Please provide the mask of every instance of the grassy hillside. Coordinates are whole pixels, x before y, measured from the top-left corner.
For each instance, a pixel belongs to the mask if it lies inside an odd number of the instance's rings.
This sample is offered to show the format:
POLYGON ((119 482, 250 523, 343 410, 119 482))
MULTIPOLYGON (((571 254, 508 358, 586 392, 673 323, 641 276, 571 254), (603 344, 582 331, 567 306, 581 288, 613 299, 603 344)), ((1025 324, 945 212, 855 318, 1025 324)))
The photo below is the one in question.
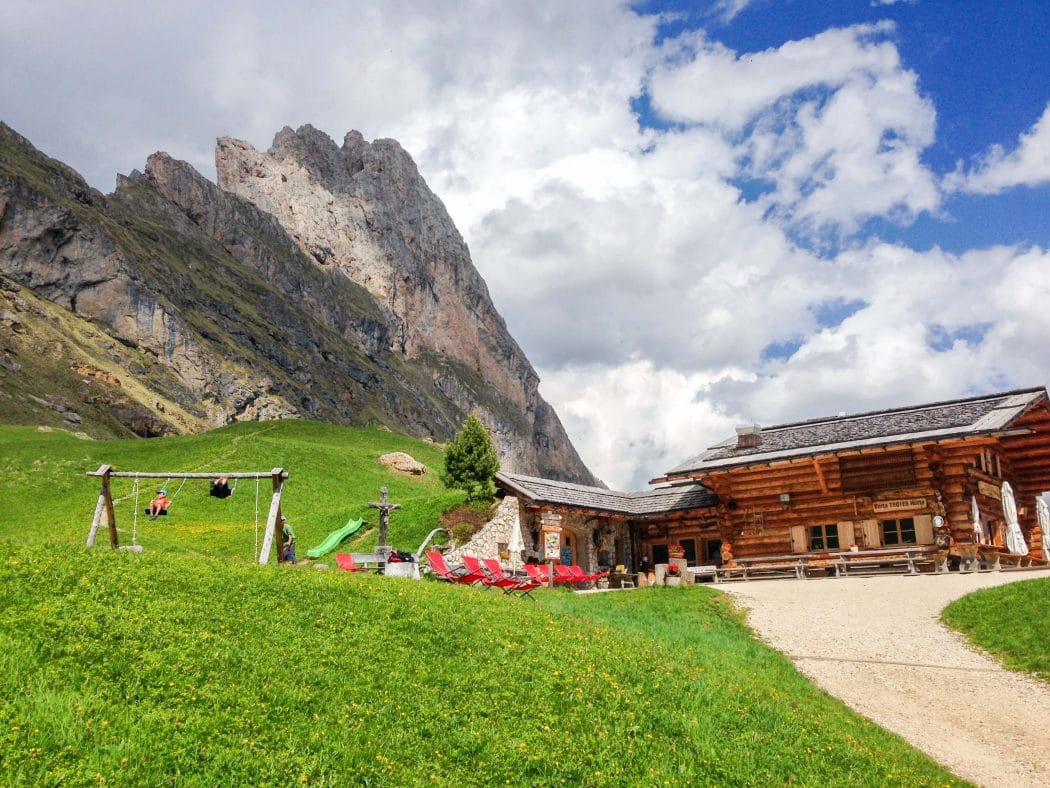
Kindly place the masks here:
MULTIPOLYGON (((199 435, 141 440, 96 441, 79 439, 65 431, 41 432, 31 427, 0 427, 0 534, 0 540, 29 544, 51 543, 49 549, 73 549, 84 545, 98 495, 98 481, 84 474, 106 463, 122 471, 157 472, 267 471, 279 466, 290 472, 282 499, 282 510, 297 531, 300 554, 354 516, 376 526, 378 513, 366 505, 379 499, 379 488, 387 485, 391 499, 404 507, 391 515, 390 542, 399 549, 415 550, 437 522, 440 512, 464 498, 461 493, 447 491, 436 476, 442 462, 440 450, 424 442, 378 429, 350 428, 300 421, 237 424, 199 435), (430 473, 417 478, 393 472, 378 463, 378 456, 391 451, 406 451, 428 466, 430 473)), ((142 512, 162 480, 142 480, 139 491, 137 541, 146 548, 250 560, 255 546, 256 484, 243 479, 232 497, 224 501, 208 497, 208 480, 170 481, 166 486, 175 499, 169 516, 151 522, 142 512)), ((115 510, 122 543, 129 543, 135 516, 134 479, 114 479, 115 510)), ((259 522, 264 525, 273 488, 268 479, 259 484, 259 522)), ((375 544, 376 532, 373 527, 351 546, 362 551, 375 544)))
POLYGON ((268 567, 161 553, 135 554, 0 546, 0 781, 10 784, 363 784, 635 785, 640 784, 951 784, 952 777, 895 737, 850 712, 805 681, 784 658, 755 642, 722 600, 707 588, 584 596, 552 591, 535 604, 482 590, 398 579, 268 567))
MULTIPOLYGON (((703 588, 580 596, 561 590, 538 590, 536 604, 484 590, 383 577, 252 565, 255 485, 242 482, 231 500, 210 499, 205 481, 186 483, 165 520, 138 522, 142 555, 82 547, 97 495, 97 482, 83 473, 104 463, 131 470, 290 470, 284 509, 299 529, 303 549, 353 516, 372 516, 367 506, 384 483, 403 508, 392 515, 392 542, 413 550, 445 507, 462 499, 442 488, 434 473, 416 479, 387 472, 375 459, 387 451, 404 449, 436 471, 441 456, 434 447, 387 432, 288 422, 235 425, 203 435, 147 440, 97 442, 31 428, 0 429, 0 698, 0 783, 13 784, 453 784, 571 785, 828 783, 912 785, 951 784, 954 778, 897 738, 869 723, 809 684, 783 657, 756 642, 719 594, 703 588)), ((126 539, 134 500, 126 497, 116 508, 126 539)), ((117 497, 131 495, 132 481, 124 480, 117 497)), ((374 528, 360 546, 374 543, 374 528)))
POLYGON ((1050 579, 1037 579, 980 590, 952 603, 941 614, 947 625, 963 633, 974 645, 989 652, 999 658, 1007 668, 1028 672, 1050 683, 1050 618, 1046 615, 1050 600, 1050 579))

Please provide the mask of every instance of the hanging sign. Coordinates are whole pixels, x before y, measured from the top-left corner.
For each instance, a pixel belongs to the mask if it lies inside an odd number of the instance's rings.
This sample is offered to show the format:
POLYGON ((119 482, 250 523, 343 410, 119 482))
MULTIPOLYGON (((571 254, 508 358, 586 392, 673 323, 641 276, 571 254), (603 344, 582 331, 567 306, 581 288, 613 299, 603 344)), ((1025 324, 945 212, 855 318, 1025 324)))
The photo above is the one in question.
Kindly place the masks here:
POLYGON ((1001 500, 1001 487, 984 481, 978 481, 978 491, 981 495, 992 498, 996 500, 1001 500))

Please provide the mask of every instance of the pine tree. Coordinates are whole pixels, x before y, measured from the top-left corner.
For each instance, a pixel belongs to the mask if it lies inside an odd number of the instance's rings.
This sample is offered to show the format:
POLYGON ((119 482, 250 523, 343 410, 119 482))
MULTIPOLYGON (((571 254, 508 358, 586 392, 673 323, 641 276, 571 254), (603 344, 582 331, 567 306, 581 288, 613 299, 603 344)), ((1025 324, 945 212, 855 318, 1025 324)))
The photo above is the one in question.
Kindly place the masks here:
POLYGON ((494 445, 487 430, 475 414, 471 413, 463 427, 448 445, 445 452, 445 468, 441 474, 441 478, 446 487, 466 490, 468 500, 490 500, 497 492, 492 478, 499 470, 500 466, 494 445))

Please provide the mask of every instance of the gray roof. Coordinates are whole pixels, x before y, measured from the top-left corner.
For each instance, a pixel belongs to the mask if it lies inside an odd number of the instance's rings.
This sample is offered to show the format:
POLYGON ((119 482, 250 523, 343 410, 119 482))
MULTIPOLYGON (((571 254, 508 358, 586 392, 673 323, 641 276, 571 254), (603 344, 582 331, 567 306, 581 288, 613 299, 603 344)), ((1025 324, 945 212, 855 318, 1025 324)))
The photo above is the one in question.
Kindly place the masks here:
POLYGON ((667 472, 668 476, 697 471, 709 471, 852 449, 996 433, 1004 430, 1034 403, 1047 396, 1046 388, 1036 388, 917 406, 821 419, 762 428, 760 446, 738 448, 735 436, 688 460, 667 472))
POLYGON ((499 472, 494 479, 509 491, 533 501, 636 516, 655 515, 677 510, 709 507, 717 504, 717 496, 698 483, 659 487, 651 490, 638 492, 618 492, 599 488, 504 472, 499 472))

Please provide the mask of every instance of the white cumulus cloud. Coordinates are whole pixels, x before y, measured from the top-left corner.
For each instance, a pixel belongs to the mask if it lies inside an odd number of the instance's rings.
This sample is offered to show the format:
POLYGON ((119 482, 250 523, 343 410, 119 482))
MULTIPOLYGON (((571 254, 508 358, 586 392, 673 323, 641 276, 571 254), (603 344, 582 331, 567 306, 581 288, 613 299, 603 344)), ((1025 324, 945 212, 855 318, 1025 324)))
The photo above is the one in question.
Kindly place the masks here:
POLYGON ((958 191, 982 194, 996 194, 1016 186, 1036 186, 1050 182, 1050 103, 1030 130, 1020 135, 1016 147, 1009 152, 999 145, 992 146, 984 155, 980 156, 970 169, 964 172, 961 163, 957 170, 945 178, 945 188, 950 191, 958 191))

